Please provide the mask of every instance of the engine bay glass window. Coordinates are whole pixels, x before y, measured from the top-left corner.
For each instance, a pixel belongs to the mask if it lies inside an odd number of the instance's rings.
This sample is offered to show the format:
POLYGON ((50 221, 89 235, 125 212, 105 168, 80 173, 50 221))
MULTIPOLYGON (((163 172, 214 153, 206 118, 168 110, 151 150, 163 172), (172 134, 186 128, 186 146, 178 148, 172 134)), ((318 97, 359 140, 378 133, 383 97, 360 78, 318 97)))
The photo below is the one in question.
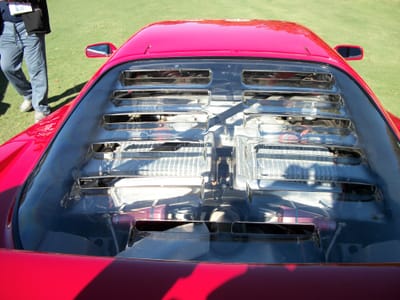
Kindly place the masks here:
POLYGON ((400 167, 400 152, 397 140, 366 94, 349 76, 331 66, 314 63, 273 60, 203 58, 199 59, 172 59, 130 62, 116 67, 99 79, 83 98, 59 133, 36 173, 29 181, 19 202, 16 236, 22 249, 130 258, 249 263, 355 263, 400 261, 400 185, 396 184, 400 167))

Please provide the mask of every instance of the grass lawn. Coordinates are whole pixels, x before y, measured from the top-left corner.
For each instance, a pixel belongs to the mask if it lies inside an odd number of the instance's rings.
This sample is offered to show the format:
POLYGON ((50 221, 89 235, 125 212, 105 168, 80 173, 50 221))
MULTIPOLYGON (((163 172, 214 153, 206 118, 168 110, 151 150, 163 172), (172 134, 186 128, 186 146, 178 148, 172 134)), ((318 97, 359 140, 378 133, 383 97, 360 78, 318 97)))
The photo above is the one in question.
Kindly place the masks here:
MULTIPOLYGON (((46 37, 49 75, 49 101, 53 110, 70 101, 79 91, 83 85, 104 61, 85 58, 83 50, 87 44, 103 41, 110 41, 120 46, 132 33, 149 23, 161 20, 238 18, 245 19, 277 19, 298 22, 310 28, 333 46, 340 43, 358 44, 364 47, 365 53, 364 60, 351 63, 381 100, 386 108, 400 116, 400 85, 398 84, 400 67, 400 0, 355 0, 351 1, 339 0, 333 1, 329 0, 307 1, 294 0, 290 1, 266 0, 211 0, 199 1, 187 0, 183 1, 165 0, 152 1, 146 0, 109 0, 87 1, 72 0, 68 1, 48 0, 53 33, 46 37)), ((0 75, 0 144, 29 126, 33 123, 33 113, 19 113, 21 98, 7 82, 0 75)))

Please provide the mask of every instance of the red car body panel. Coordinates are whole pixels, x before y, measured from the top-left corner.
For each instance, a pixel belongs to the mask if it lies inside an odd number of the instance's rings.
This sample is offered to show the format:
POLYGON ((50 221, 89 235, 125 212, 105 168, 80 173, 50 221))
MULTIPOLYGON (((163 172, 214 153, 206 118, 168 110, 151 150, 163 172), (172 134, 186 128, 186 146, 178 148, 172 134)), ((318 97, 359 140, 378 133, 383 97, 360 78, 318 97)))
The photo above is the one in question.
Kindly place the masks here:
MULTIPOLYGON (((400 264, 352 265, 287 265, 205 264, 132 260, 39 253, 2 249, 0 253, 0 299, 68 299, 75 298, 79 299, 136 297, 150 299, 197 299, 214 298, 225 299, 242 297, 257 298, 279 297, 336 298, 367 298, 398 299, 400 295, 398 280, 400 273, 400 264)), ((11 221, 15 202, 25 182, 71 111, 95 81, 111 68, 126 61, 176 57, 250 57, 321 62, 334 66, 349 74, 369 95, 399 138, 400 120, 385 111, 375 95, 358 74, 328 45, 308 29, 289 22, 252 20, 244 21, 215 20, 211 21, 176 21, 156 23, 146 27, 134 35, 97 71, 75 100, 1 146, 0 153, 0 248, 13 248, 11 221), (10 175, 9 168, 19 170, 10 175)))
POLYGON ((155 299, 235 299, 245 297, 249 299, 263 299, 274 297, 285 299, 307 296, 307 299, 344 299, 398 299, 400 292, 398 285, 400 267, 396 265, 359 266, 353 265, 341 266, 299 265, 268 265, 270 266, 237 264, 223 265, 217 264, 145 261, 49 254, 0 250, 0 261, 1 267, 0 280, 7 285, 7 289, 0 289, 0 299, 88 299, 105 298, 122 299, 126 298, 155 299))

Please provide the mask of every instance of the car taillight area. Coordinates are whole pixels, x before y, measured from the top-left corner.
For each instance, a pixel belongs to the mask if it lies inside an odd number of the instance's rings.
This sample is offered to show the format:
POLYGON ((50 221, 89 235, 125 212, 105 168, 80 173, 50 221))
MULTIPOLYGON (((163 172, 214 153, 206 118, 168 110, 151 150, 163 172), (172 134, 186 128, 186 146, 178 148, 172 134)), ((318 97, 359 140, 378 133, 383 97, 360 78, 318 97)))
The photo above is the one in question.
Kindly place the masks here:
POLYGON ((35 177, 30 182, 19 210, 19 234, 23 248, 35 250, 139 258, 210 261, 274 263, 391 261, 400 259, 400 255, 386 252, 388 244, 399 251, 400 241, 394 213, 398 212, 397 200, 393 198, 399 188, 389 184, 398 171, 399 155, 398 145, 368 98, 346 75, 324 65, 272 61, 204 60, 159 61, 138 63, 112 71, 96 84, 70 117, 35 177), (385 147, 385 157, 392 163, 379 161, 381 147, 385 147))

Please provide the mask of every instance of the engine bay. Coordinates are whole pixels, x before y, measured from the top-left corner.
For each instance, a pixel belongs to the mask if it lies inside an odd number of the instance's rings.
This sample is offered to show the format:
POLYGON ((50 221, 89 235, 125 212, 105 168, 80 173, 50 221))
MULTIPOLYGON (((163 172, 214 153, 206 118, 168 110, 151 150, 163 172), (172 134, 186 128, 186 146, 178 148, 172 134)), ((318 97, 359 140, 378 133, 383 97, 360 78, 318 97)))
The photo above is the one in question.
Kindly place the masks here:
MULTIPOLYGON (((387 209, 386 191, 382 188, 380 174, 371 162, 370 150, 365 151, 365 141, 353 113, 354 109, 341 84, 326 66, 279 64, 268 65, 235 63, 223 61, 213 65, 205 64, 197 68, 183 62, 163 65, 157 62, 120 71, 113 89, 101 104, 93 119, 87 140, 82 139, 77 162, 73 163, 63 191, 55 207, 49 204, 54 198, 44 201, 58 217, 46 216, 38 231, 41 237, 38 241, 22 233, 22 245, 42 251, 75 252, 80 254, 175 260, 276 263, 323 262, 354 262, 366 260, 368 246, 377 248, 378 257, 383 256, 388 243, 400 250, 400 242, 386 234, 390 219, 387 209), (376 237, 385 232, 385 237, 376 237)), ((105 93, 100 86, 86 102, 95 100, 105 93)), ((81 105, 75 114, 84 113, 81 105)), ((21 220, 22 231, 28 226, 21 220)), ((70 123, 79 124, 72 116, 70 123)))

